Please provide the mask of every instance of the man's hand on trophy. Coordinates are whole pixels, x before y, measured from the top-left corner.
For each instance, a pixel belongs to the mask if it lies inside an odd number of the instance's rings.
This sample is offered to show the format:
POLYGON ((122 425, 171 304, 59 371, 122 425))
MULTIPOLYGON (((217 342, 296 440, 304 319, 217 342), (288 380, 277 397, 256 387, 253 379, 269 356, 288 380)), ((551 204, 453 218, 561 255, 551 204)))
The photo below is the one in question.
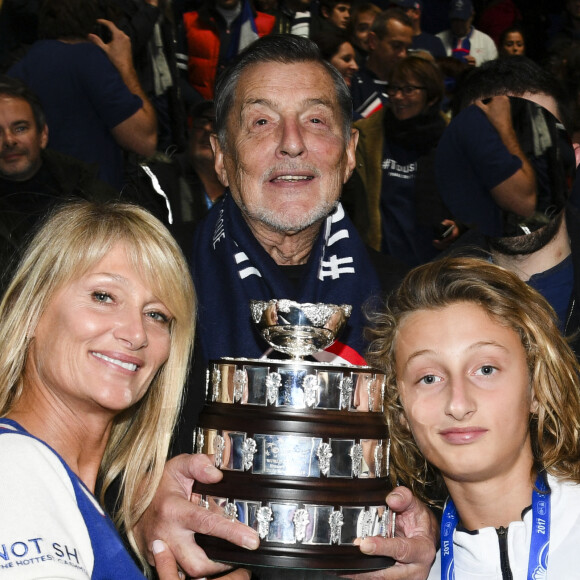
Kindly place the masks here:
MULTIPOLYGON (((154 540, 161 539, 168 545, 182 570, 190 577, 197 578, 218 573, 228 570, 228 566, 209 560, 202 548, 195 543, 194 532, 220 537, 248 549, 256 549, 259 545, 259 536, 254 530, 239 522, 229 520, 220 515, 209 511, 191 501, 192 488, 194 481, 210 484, 222 480, 222 474, 207 456, 199 454, 193 455, 184 454, 173 458, 167 462, 161 482, 152 502, 134 529, 136 541, 142 549, 146 548, 147 558, 153 565, 154 559, 151 549, 154 540)), ((235 573, 246 573, 240 569, 235 573)))
POLYGON ((368 537, 363 540, 356 540, 362 552, 368 554, 391 557, 397 562, 392 567, 382 570, 354 575, 345 577, 360 580, 424 580, 428 577, 430 569, 434 561, 439 534, 438 524, 434 515, 428 507, 413 496, 410 490, 404 487, 397 487, 386 498, 387 504, 396 514, 396 536, 392 538, 368 537))

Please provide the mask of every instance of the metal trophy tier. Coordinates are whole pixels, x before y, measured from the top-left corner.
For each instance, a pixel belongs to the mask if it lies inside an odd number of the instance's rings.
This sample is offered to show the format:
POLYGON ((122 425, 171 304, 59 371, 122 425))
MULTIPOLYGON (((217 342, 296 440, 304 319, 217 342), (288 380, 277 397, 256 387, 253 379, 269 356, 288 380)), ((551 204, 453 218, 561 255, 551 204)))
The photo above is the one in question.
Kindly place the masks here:
POLYGON ((220 483, 211 485, 195 484, 192 500, 230 519, 236 519, 254 528, 262 539, 259 550, 249 551, 213 537, 196 534, 196 540, 212 559, 249 567, 268 567, 352 572, 385 568, 393 564, 390 558, 363 555, 353 543, 357 537, 393 535, 394 519, 384 501, 389 489, 389 445, 383 410, 385 375, 369 367, 312 362, 302 359, 330 346, 350 316, 350 305, 302 304, 287 300, 272 300, 268 302, 251 301, 251 315, 265 340, 276 350, 292 357, 288 359, 244 359, 224 358, 210 362, 207 372, 206 403, 194 435, 194 452, 210 454, 225 476, 220 483))

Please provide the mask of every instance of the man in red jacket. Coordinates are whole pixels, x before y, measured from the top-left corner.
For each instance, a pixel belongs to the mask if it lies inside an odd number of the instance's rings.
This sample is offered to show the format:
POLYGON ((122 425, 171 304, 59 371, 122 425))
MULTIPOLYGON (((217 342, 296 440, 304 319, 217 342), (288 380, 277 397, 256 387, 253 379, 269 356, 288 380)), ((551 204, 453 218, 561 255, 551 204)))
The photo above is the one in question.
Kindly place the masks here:
POLYGON ((215 79, 235 55, 258 38, 271 33, 275 23, 275 17, 265 13, 253 11, 248 0, 206 0, 199 10, 185 13, 183 17, 183 26, 187 49, 187 59, 188 79, 191 86, 206 99, 213 99, 215 79))

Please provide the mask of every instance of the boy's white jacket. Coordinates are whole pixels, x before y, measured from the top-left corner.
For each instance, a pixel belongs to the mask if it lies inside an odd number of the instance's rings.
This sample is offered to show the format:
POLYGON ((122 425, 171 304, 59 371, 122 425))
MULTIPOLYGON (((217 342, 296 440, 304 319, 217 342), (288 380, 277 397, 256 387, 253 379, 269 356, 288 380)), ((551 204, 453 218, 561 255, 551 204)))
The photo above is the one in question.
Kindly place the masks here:
MULTIPOLYGON (((551 489, 551 513, 550 540, 547 575, 535 578, 535 580, 570 580, 580 578, 580 485, 561 481, 548 475, 548 483, 551 489)), ((498 535, 495 529, 490 527, 474 532, 455 530, 454 538, 455 580, 501 580, 500 552, 498 535)), ((526 580, 531 538, 532 514, 531 509, 526 511, 523 521, 512 522, 509 526, 507 540, 509 561, 514 580, 526 580)), ((438 551, 436 559, 429 576, 429 580, 441 580, 441 566, 440 551, 438 551)))

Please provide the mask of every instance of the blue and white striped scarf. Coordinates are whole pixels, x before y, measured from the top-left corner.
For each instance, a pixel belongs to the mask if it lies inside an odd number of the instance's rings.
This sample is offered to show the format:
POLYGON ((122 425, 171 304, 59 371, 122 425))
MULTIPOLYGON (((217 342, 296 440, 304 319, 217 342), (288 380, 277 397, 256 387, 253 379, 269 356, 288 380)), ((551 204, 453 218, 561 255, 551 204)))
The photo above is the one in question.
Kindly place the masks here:
POLYGON ((335 345, 333 352, 340 350, 341 357, 355 364, 361 364, 366 344, 361 336, 365 321, 361 308, 366 299, 380 292, 379 280, 362 240, 340 204, 324 223, 310 255, 299 291, 254 237, 239 209, 228 192, 212 209, 196 230, 193 249, 192 271, 198 298, 198 331, 204 362, 224 356, 258 358, 264 354, 268 346, 256 330, 251 320, 249 305, 250 300, 291 299, 299 302, 349 304, 353 307, 353 312, 339 339, 346 347, 342 350, 335 345))

